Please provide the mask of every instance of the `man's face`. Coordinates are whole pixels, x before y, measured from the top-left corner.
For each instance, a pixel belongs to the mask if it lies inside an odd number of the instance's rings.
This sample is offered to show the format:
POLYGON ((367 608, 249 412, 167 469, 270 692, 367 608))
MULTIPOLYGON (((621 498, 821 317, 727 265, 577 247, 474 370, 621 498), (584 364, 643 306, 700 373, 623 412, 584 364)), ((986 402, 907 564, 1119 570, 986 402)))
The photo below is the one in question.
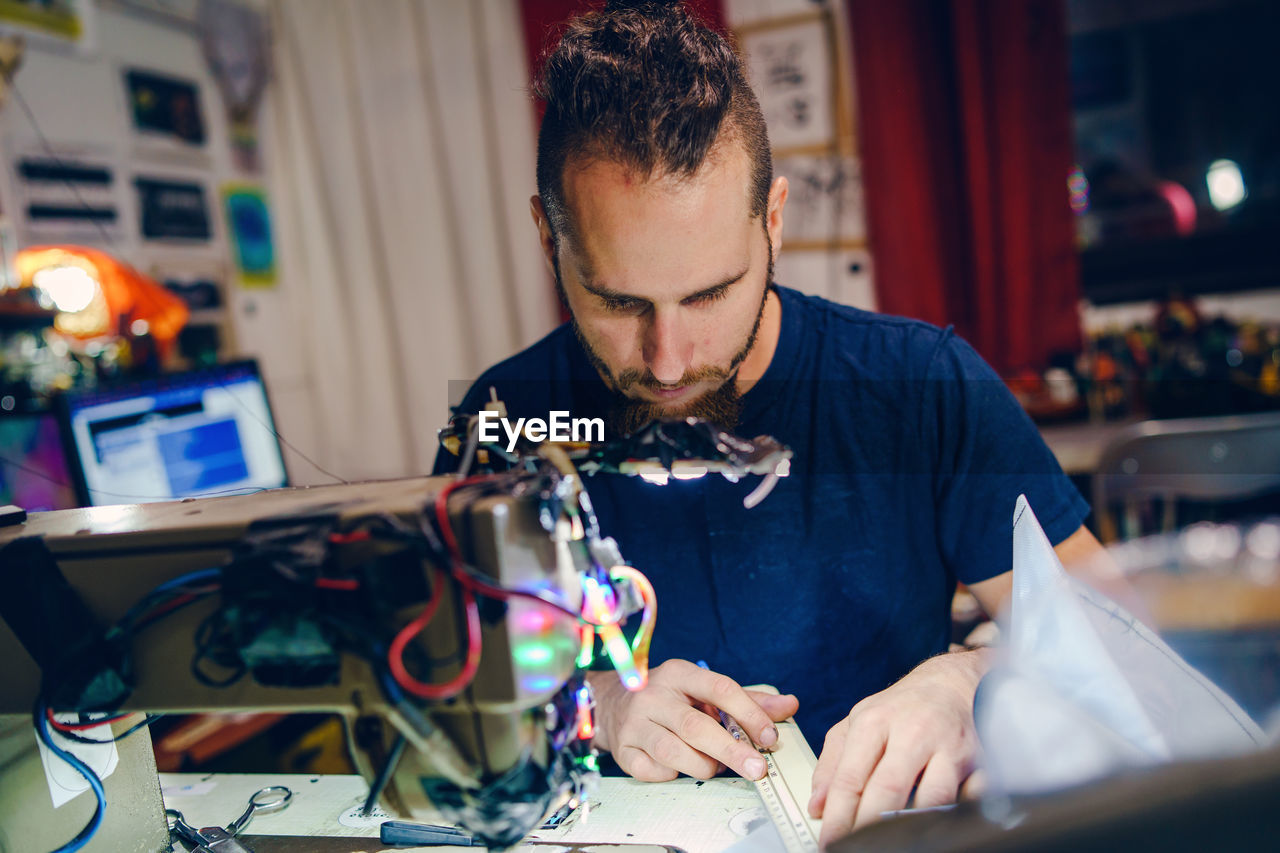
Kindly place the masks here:
POLYGON ((749 198, 750 163, 741 146, 729 144, 716 151, 692 179, 656 176, 644 181, 618 163, 602 160, 565 168, 564 199, 574 226, 572 234, 561 234, 557 253, 538 199, 534 198, 534 217, 543 233, 543 244, 582 343, 607 385, 624 398, 617 426, 627 433, 656 416, 698 415, 730 427, 736 418, 737 392, 734 380, 740 365, 750 356, 764 309, 772 267, 771 230, 781 228, 781 209, 786 196, 785 180, 776 182, 765 221, 751 216, 749 198))

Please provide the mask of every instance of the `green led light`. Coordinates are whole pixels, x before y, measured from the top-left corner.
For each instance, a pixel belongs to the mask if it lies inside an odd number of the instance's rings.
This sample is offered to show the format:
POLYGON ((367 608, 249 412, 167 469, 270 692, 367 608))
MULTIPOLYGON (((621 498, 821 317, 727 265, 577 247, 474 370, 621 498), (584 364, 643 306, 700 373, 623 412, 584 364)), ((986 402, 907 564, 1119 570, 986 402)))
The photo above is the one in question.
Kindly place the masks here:
POLYGON ((518 664, 528 667, 536 667, 546 665, 554 659, 554 650, 549 646, 542 643, 526 643, 516 647, 512 655, 518 664))

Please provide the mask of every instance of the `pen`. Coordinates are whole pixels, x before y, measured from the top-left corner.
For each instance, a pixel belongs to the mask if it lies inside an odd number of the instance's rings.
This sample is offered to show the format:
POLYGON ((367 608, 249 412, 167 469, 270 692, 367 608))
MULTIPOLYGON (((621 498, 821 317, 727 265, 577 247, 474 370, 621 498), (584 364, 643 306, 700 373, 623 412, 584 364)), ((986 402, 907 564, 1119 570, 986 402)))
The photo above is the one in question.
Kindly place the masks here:
POLYGON ((437 845, 460 846, 484 846, 483 842, 457 828, 404 821, 388 820, 380 824, 380 841, 384 844, 403 846, 424 846, 437 845))
POLYGON ((956 804, 949 804, 927 807, 907 808, 885 811, 880 812, 880 818, 893 817, 903 815, 948 811, 954 809, 956 804))
POLYGON ((544 820, 538 829, 552 829, 560 826, 577 807, 579 804, 578 798, 573 798, 564 804, 551 815, 544 820))
MULTIPOLYGON (((724 727, 735 739, 740 741, 745 738, 745 733, 737 722, 722 709, 717 708, 720 721, 724 727)), ((696 665, 705 670, 709 670, 709 666, 705 660, 698 660, 696 665)))

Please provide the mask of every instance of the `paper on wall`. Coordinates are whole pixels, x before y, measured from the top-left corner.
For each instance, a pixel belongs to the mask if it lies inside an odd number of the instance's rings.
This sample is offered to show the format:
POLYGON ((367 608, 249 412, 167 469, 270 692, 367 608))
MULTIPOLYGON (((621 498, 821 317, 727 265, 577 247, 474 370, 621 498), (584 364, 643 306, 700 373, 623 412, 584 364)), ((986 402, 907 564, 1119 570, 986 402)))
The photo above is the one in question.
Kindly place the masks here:
MULTIPOLYGON (((49 733, 54 744, 77 757, 96 773, 100 780, 104 780, 112 774, 118 765, 118 754, 110 724, 105 723, 77 733, 84 737, 108 742, 100 744, 86 744, 69 739, 50 726, 49 733)), ((90 788, 89 783, 77 770, 49 750, 37 736, 37 742, 54 808, 58 808, 90 788)), ((56 713, 54 717, 61 722, 78 723, 78 715, 70 713, 56 713)))

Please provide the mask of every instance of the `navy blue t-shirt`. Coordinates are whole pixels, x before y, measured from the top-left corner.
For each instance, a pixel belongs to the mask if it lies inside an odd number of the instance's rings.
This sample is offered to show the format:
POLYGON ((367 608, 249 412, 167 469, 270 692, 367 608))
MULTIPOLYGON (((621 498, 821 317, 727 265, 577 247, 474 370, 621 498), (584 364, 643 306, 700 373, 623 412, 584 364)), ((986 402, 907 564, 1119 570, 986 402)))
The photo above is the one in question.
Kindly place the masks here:
MULTIPOLYGON (((1024 492, 1054 545, 1078 529, 1089 510, 1003 383, 970 347, 951 332, 922 322, 871 313, 778 287, 783 317, 777 348, 764 377, 745 394, 737 435, 772 435, 794 450, 790 473, 755 509, 741 504, 760 478, 731 483, 716 475, 661 486, 615 474, 586 478, 603 533, 617 539, 624 557, 652 580, 659 601, 651 662, 700 659, 743 684, 768 683, 799 696, 798 723, 815 746, 859 700, 890 685, 921 661, 948 649, 950 603, 956 581, 976 582, 1010 571, 1012 518, 1016 497, 1024 492)), ((462 407, 474 413, 495 389, 512 419, 566 411, 573 417, 605 417, 610 395, 566 324, 529 348, 490 369, 470 388, 462 407)), ((442 450, 435 472, 452 471, 458 460, 442 450)))

